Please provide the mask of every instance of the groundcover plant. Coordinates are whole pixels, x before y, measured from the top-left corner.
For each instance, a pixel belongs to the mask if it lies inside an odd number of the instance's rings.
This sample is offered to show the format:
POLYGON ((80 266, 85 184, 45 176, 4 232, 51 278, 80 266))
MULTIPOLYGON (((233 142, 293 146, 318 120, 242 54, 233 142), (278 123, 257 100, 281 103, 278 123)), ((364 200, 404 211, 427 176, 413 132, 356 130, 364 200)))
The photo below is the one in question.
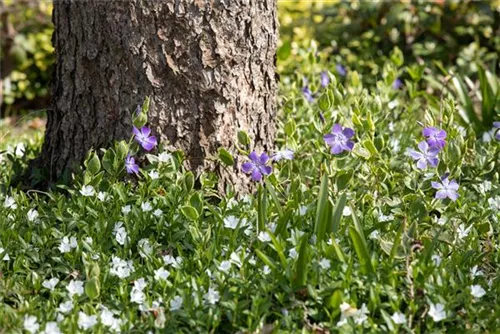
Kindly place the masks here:
MULTIPOLYGON (((500 326, 499 234, 500 230, 500 139, 496 122, 486 134, 477 131, 458 116, 458 103, 450 93, 432 91, 413 67, 406 67, 397 48, 387 59, 375 86, 364 86, 362 77, 353 69, 328 60, 312 43, 306 47, 294 44, 289 52, 294 62, 283 63, 294 70, 282 77, 276 150, 271 152, 249 151, 250 138, 240 132, 239 148, 248 158, 238 164, 242 176, 255 182, 255 192, 243 196, 216 193, 216 176, 209 173, 199 176, 199 187, 195 187, 195 176, 183 168, 183 152, 166 150, 147 128, 147 107, 138 113, 128 141, 118 142, 104 152, 90 152, 80 172, 74 174, 71 185, 60 185, 49 192, 23 191, 11 185, 12 179, 40 149, 40 136, 20 141, 14 136, 6 136, 0 163, 0 333, 72 333, 219 332, 223 333, 354 332, 495 332, 500 326)), ((222 150, 219 163, 233 164, 235 159, 222 150)))

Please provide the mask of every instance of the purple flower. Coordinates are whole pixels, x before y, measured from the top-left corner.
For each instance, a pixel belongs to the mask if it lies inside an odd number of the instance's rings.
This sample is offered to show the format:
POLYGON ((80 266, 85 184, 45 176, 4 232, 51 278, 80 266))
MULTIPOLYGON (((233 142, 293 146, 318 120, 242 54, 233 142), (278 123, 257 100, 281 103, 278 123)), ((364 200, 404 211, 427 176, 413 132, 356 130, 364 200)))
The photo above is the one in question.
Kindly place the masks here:
POLYGON ((446 139, 447 135, 446 131, 442 130, 432 127, 425 127, 422 132, 424 137, 426 137, 426 140, 430 147, 435 147, 439 149, 441 149, 445 146, 446 142, 445 137, 446 139))
POLYGON ((403 87, 403 83, 398 77, 397 79, 393 81, 392 86, 393 89, 397 90, 403 87))
POLYGON ((354 143, 352 140, 348 140, 354 136, 354 130, 348 128, 344 128, 339 124, 335 124, 333 127, 332 132, 326 135, 324 135, 324 139, 327 144, 331 147, 331 154, 338 154, 344 151, 350 151, 354 148, 354 143))
POLYGON ((276 152, 272 157, 273 162, 274 161, 287 160, 293 160, 294 158, 294 151, 293 151, 289 149, 284 149, 284 150, 276 152))
POLYGON ((322 71, 321 74, 321 86, 324 88, 328 86, 330 82, 330 79, 328 75, 327 71, 322 71))
POLYGON ((302 92, 307 101, 311 103, 314 101, 314 95, 311 91, 308 86, 306 86, 302 88, 302 92))
POLYGON ((261 181, 263 175, 269 175, 272 171, 272 167, 265 164, 269 161, 269 156, 265 153, 263 153, 259 156, 254 150, 249 156, 251 162, 243 163, 241 168, 244 173, 252 173, 251 177, 253 181, 261 181))
MULTIPOLYGON (((499 129, 500 129, 500 122, 493 122, 493 127, 499 129)), ((497 130, 495 137, 498 140, 500 140, 500 130, 497 130)))
POLYGON ((420 152, 411 149, 407 151, 413 159, 417 161, 417 168, 421 169, 425 169, 428 164, 433 167, 436 167, 439 161, 437 156, 439 152, 439 148, 435 147, 430 147, 426 141, 421 141, 418 145, 420 152))
POLYGON ((443 178, 442 179, 441 183, 432 181, 431 184, 433 188, 438 190, 436 193, 435 198, 441 199, 450 198, 452 201, 456 201, 459 196, 458 192, 457 191, 459 187, 458 183, 454 180, 449 181, 447 177, 447 176, 443 178))
POLYGON ((346 76, 347 72, 344 66, 340 64, 337 64, 336 66, 336 70, 339 75, 343 77, 346 76))
POLYGON ((154 136, 150 136, 151 132, 151 129, 147 127, 142 127, 140 130, 135 127, 133 129, 133 133, 135 134, 135 138, 138 143, 147 151, 151 151, 157 144, 157 140, 154 136))
POLYGON ((126 158, 125 162, 125 166, 127 171, 127 173, 131 174, 133 173, 138 174, 139 170, 139 166, 135 163, 135 159, 129 155, 126 158))

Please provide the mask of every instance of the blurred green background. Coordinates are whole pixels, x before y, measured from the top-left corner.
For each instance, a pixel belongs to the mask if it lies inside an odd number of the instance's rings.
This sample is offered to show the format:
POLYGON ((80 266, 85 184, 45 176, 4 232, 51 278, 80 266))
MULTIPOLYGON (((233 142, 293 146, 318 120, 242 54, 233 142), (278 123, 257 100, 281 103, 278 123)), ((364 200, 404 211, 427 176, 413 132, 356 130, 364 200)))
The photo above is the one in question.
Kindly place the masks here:
MULTIPOLYGON (((406 66, 417 74, 427 71, 441 73, 443 77, 451 71, 463 75, 466 85, 468 76, 472 76, 471 85, 480 65, 494 73, 498 72, 497 60, 500 49, 500 1, 452 1, 437 0, 427 1, 278 1, 278 10, 281 27, 281 37, 278 55, 278 71, 282 76, 291 75, 306 57, 321 56, 323 63, 340 64, 348 70, 356 71, 365 87, 373 86, 381 78, 385 61, 401 51, 406 66)), ((50 1, 3 0, 0 4, 1 64, 2 97, 1 112, 2 117, 20 116, 49 107, 50 98, 49 83, 54 56, 51 41, 53 29, 51 18, 52 5, 50 1)))

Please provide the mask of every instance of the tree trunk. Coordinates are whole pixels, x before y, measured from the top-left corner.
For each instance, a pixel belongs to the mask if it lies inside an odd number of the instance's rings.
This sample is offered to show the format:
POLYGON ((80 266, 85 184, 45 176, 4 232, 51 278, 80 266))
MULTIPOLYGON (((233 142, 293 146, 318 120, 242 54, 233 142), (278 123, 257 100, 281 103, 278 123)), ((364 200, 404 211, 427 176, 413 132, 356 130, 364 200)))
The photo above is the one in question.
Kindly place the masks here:
POLYGON ((173 147, 183 149, 186 154, 188 167, 194 171, 215 170, 221 178, 221 185, 232 183, 237 189, 245 186, 247 178, 240 174, 238 165, 228 170, 215 165, 209 158, 215 155, 219 147, 224 147, 236 155, 235 144, 238 130, 245 130, 253 140, 252 148, 265 151, 272 147, 275 130, 273 122, 276 112, 275 58, 277 37, 276 0, 172 0, 156 1, 136 0, 88 1, 58 0, 54 2, 53 20, 55 25, 53 40, 56 52, 52 110, 49 114, 45 140, 41 154, 33 166, 47 166, 51 182, 83 160, 89 149, 107 146, 112 140, 128 139, 131 135, 133 110, 149 95, 151 99, 148 125, 162 142, 168 141, 173 147))

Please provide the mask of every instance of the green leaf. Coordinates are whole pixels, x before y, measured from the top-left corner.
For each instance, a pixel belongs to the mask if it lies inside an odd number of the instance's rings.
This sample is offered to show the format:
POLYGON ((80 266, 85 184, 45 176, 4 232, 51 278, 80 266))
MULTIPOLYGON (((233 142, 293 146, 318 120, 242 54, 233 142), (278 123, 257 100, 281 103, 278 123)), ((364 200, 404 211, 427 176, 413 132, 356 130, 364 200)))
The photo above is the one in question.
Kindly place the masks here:
POLYGON ((227 166, 234 166, 234 160, 232 156, 228 151, 223 148, 219 148, 218 153, 219 159, 227 166))
POLYGON ((291 53, 291 42, 292 41, 288 40, 284 42, 283 43, 278 49, 277 54, 279 59, 282 60, 287 60, 291 53))
POLYGON ((90 158, 86 164, 87 168, 87 171, 93 175, 95 175, 99 172, 101 168, 101 164, 98 155, 93 152, 92 151, 90 158))
POLYGON ((344 192, 339 198, 333 209, 333 213, 330 225, 327 231, 328 233, 332 233, 335 235, 337 235, 344 208, 346 203, 346 195, 344 192))
POLYGON ((301 287, 305 286, 307 278, 308 266, 308 244, 309 236, 306 232, 302 237, 299 250, 298 257, 295 270, 295 275, 293 285, 295 289, 301 288, 301 287))
POLYGON ((257 255, 267 266, 274 271, 276 270, 276 266, 272 260, 266 255, 261 251, 257 249, 255 249, 255 251, 257 255))
POLYGON ((366 245, 363 241, 363 239, 358 232, 353 226, 348 227, 349 234, 353 243, 355 250, 363 272, 366 274, 374 272, 368 250, 366 245))
POLYGON ((196 209, 191 206, 185 205, 187 206, 183 206, 181 209, 182 214, 187 218, 194 221, 198 220, 199 216, 199 214, 196 210, 196 209))
POLYGON ((275 191, 273 186, 270 182, 266 181, 266 187, 270 194, 273 201, 275 205, 276 210, 280 218, 283 217, 283 210, 280 202, 275 191))
POLYGON ((330 99, 330 95, 328 92, 328 90, 325 91, 320 97, 318 101, 318 107, 324 112, 329 111, 332 106, 333 103, 332 102, 330 99))
POLYGON ((258 190, 258 200, 257 204, 258 216, 258 228, 259 232, 265 230, 266 222, 267 203, 266 202, 267 198, 266 193, 266 189, 260 184, 259 183, 258 190))
POLYGON ((329 183, 328 176, 325 172, 322 178, 320 188, 319 197, 316 212, 315 231, 318 243, 324 240, 328 222, 327 220, 328 214, 327 210, 328 200, 328 187, 329 183))
POLYGON ((481 107, 483 125, 490 128, 493 123, 496 101, 496 97, 494 93, 489 81, 487 78, 484 68, 480 65, 478 68, 481 95, 482 99, 481 103, 482 109, 481 107))
POLYGON ((93 277, 86 281, 84 289, 87 296, 91 299, 96 299, 100 294, 100 282, 98 278, 97 277, 93 277))
POLYGON ((242 145, 247 146, 250 144, 250 139, 248 135, 245 131, 241 130, 239 130, 237 135, 239 143, 242 145))

